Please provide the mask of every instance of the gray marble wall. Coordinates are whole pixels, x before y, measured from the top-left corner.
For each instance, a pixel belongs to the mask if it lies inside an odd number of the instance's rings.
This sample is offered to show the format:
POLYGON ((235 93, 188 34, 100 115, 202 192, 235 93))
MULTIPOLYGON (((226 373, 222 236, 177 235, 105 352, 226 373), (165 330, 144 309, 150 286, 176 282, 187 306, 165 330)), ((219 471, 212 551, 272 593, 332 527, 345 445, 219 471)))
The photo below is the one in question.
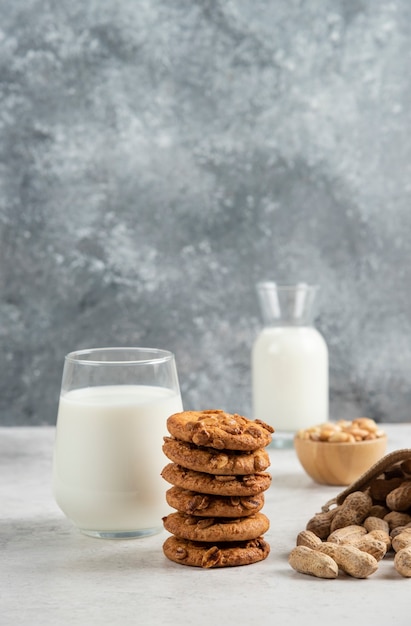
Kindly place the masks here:
POLYGON ((379 421, 409 421, 411 412, 411 4, 408 0, 172 0, 0 0, 0 424, 54 424, 64 355, 75 348, 112 345, 160 346, 175 351, 185 408, 216 408, 251 413, 250 350, 261 324, 254 283, 260 279, 317 281, 321 286, 316 323, 328 342, 330 357, 331 418, 367 415, 379 421))

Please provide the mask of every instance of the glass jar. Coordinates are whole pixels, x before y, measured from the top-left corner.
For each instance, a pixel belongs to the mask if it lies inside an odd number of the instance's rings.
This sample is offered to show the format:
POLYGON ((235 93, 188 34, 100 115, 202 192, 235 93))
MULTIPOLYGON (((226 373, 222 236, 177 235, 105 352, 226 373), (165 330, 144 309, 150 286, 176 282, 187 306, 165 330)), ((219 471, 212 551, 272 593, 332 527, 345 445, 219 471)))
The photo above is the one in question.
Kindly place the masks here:
POLYGON ((279 285, 274 282, 262 282, 257 284, 257 289, 264 325, 254 343, 252 350, 252 384, 253 418, 263 420, 275 429, 272 446, 277 447, 291 447, 295 431, 328 421, 329 403, 329 376, 328 349, 324 338, 313 325, 312 318, 313 305, 318 287, 301 283, 294 285, 279 285))

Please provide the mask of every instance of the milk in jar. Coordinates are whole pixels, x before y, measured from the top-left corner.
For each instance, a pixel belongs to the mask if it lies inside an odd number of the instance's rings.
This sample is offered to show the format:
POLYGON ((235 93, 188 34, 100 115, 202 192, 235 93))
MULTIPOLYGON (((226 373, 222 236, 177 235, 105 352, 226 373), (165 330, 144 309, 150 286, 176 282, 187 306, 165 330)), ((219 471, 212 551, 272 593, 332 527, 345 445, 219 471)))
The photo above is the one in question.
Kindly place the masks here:
POLYGON ((273 445, 283 446, 292 444, 292 435, 298 430, 327 421, 329 416, 329 378, 328 349, 324 338, 312 323, 312 307, 316 291, 316 287, 302 283, 294 286, 278 285, 272 282, 264 282, 256 285, 264 322, 264 327, 255 340, 252 351, 252 394, 254 419, 261 419, 274 427, 273 445))

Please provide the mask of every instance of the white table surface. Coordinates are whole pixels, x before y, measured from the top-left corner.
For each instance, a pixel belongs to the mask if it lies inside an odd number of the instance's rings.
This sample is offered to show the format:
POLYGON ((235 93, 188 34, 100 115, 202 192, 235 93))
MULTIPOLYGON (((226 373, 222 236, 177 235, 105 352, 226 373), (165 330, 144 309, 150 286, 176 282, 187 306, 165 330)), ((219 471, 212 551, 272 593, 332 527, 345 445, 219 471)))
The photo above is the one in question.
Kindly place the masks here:
MULTIPOLYGON (((272 485, 267 492, 264 510, 272 525, 265 537, 271 547, 271 553, 264 562, 242 567, 206 570, 178 565, 167 560, 162 553, 162 543, 168 535, 165 531, 149 538, 119 541, 95 539, 82 535, 62 514, 53 500, 50 484, 54 427, 0 428, 0 625, 121 625, 161 626, 183 624, 200 626, 276 624, 280 626, 330 623, 336 626, 349 624, 410 626, 411 620, 411 579, 404 579, 395 572, 391 557, 382 561, 377 572, 364 581, 342 575, 337 580, 324 580, 295 573, 288 564, 287 558, 298 533, 325 502, 339 493, 340 488, 319 486, 310 480, 301 468, 293 450, 270 450, 272 485)), ((389 437, 388 451, 411 446, 411 424, 383 425, 389 437)))

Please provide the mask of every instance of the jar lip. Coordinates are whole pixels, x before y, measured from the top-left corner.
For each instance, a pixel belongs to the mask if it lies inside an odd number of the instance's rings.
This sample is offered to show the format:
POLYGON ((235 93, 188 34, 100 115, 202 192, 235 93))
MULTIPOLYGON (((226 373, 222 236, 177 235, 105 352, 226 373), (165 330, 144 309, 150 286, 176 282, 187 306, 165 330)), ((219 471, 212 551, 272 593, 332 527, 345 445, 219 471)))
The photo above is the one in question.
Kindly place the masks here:
POLYGON ((65 356, 65 361, 78 364, 102 366, 124 365, 141 365, 167 362, 174 358, 174 354, 170 351, 163 349, 139 347, 119 347, 113 347, 91 348, 72 351, 65 356), (119 353, 126 355, 128 354, 129 358, 118 358, 119 353), (104 354, 109 357, 112 354, 113 358, 107 358, 103 360, 100 357, 104 354), (117 358, 114 356, 117 352, 117 358), (90 358, 86 358, 88 354, 90 358))
POLYGON ((316 290, 320 289, 319 284, 315 283, 309 283, 301 282, 293 284, 289 283, 278 283, 274 281, 261 281, 257 283, 257 288, 268 289, 287 290, 303 289, 310 290, 316 290))

